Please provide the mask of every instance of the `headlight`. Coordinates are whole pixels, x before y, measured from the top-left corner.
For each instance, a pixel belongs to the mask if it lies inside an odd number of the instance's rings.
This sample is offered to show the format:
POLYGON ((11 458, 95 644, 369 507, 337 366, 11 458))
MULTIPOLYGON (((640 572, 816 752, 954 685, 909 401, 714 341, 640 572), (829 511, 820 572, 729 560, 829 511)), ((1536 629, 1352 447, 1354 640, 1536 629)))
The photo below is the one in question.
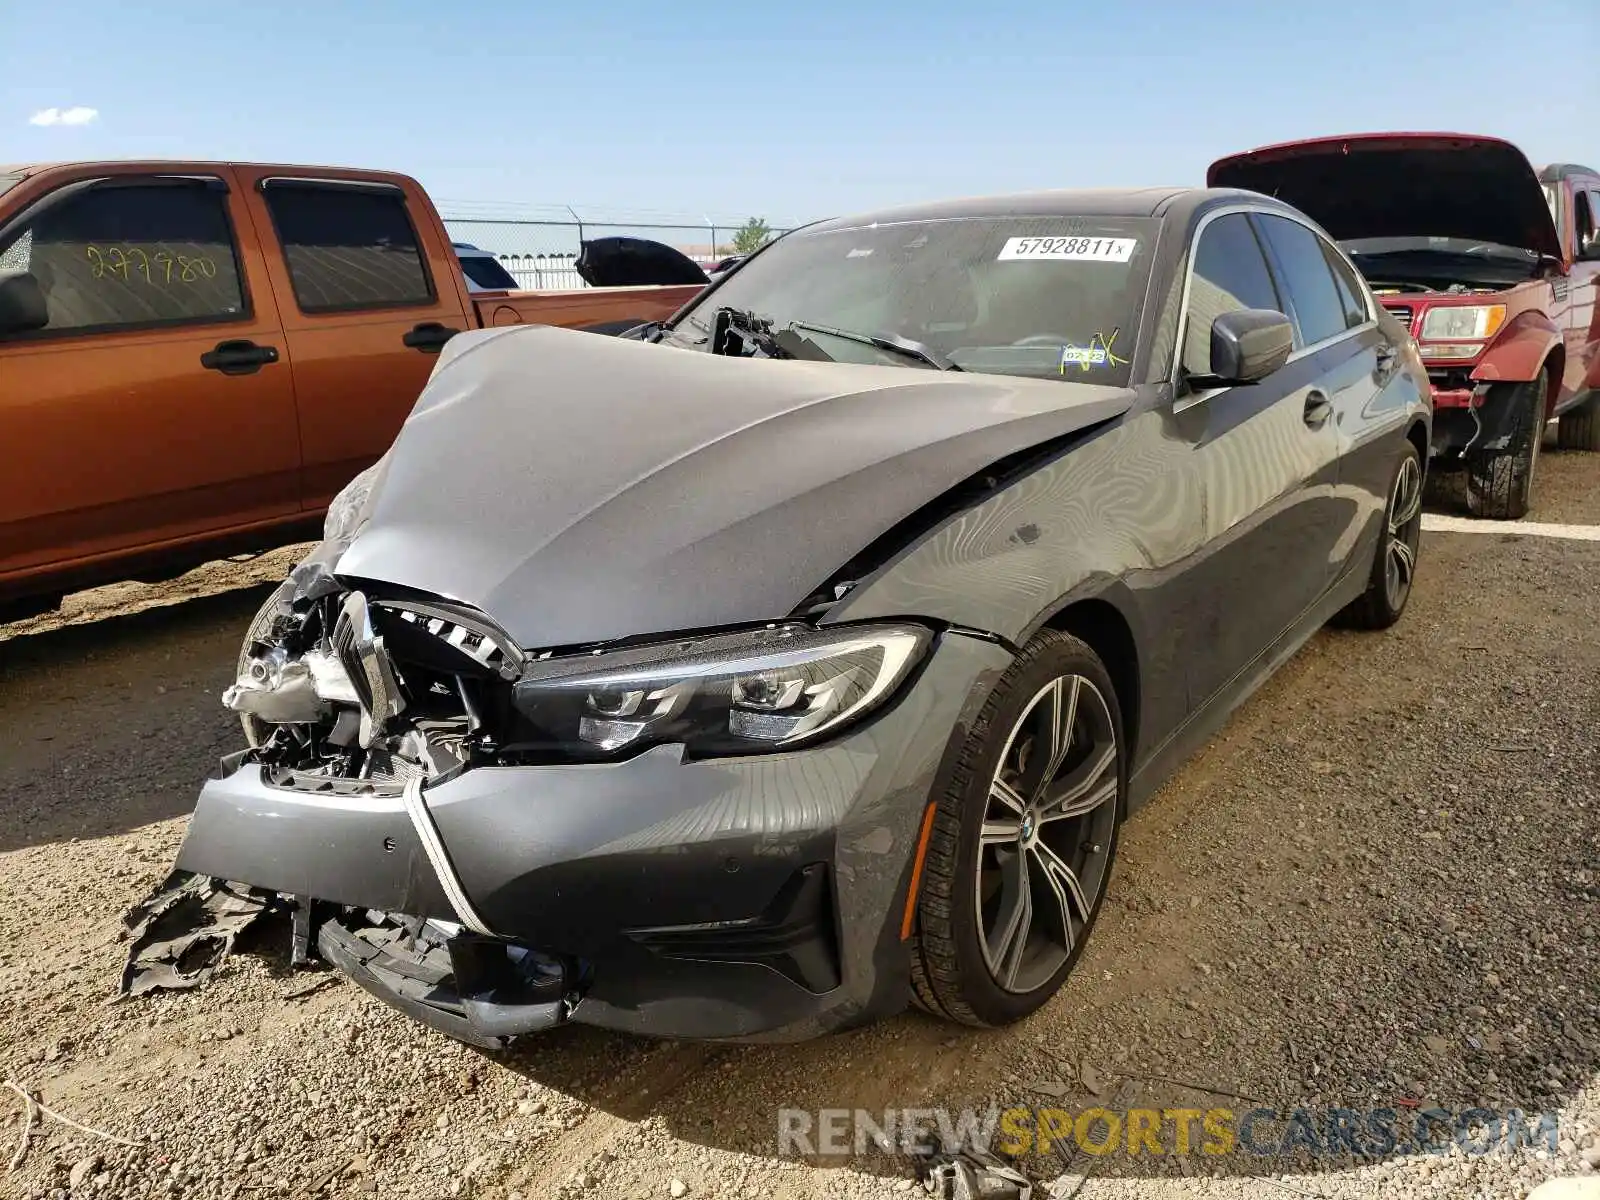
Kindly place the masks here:
POLYGON ((1507 307, 1497 304, 1481 306, 1436 307, 1429 310, 1423 320, 1420 335, 1421 339, 1456 340, 1482 340, 1490 337, 1503 325, 1507 307))
POLYGON ((325 519, 323 535, 325 541, 351 541, 367 513, 367 503, 381 474, 386 470, 388 459, 386 455, 377 462, 353 478, 331 501, 325 519))
POLYGON ((663 743, 683 743, 693 755, 706 756, 787 748, 827 736, 876 709, 891 696, 928 649, 933 634, 921 626, 898 624, 818 630, 798 624, 530 663, 514 689, 518 709, 540 732, 535 748, 584 757, 601 757, 663 743))

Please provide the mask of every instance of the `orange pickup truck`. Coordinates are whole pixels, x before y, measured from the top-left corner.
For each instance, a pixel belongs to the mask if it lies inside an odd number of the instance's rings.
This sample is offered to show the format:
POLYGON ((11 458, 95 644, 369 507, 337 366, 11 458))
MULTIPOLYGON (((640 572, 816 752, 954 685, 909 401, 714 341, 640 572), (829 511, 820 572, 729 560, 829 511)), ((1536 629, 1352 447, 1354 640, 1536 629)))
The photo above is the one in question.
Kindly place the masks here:
POLYGON ((211 557, 262 549, 313 534, 331 497, 390 445, 449 336, 473 327, 533 323, 611 331, 669 315, 700 290, 698 285, 599 288, 557 292, 470 292, 439 214, 417 182, 401 175, 360 170, 198 162, 111 162, 0 168, 0 448, 0 620, 52 607, 65 592, 113 580, 167 578, 211 557))

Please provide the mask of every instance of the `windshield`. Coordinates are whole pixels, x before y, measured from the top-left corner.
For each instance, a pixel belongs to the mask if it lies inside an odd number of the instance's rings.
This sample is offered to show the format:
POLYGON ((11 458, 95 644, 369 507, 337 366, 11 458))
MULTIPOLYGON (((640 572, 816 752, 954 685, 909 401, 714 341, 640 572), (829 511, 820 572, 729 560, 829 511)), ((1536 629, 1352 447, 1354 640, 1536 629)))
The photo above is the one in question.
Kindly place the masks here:
POLYGON ((1545 183, 1542 186, 1553 220, 1559 230, 1561 226, 1560 212, 1559 189, 1555 184, 1545 183))
POLYGON ((518 285, 514 277, 495 259, 486 255, 462 254, 459 258, 463 272, 470 282, 485 290, 516 290, 518 285))
MULTIPOLYGON (((847 227, 831 226, 790 232, 754 257, 686 314, 674 330, 674 341, 703 346, 717 310, 730 307, 772 322, 775 331, 795 323, 915 342, 966 371, 1059 378, 1120 386, 1127 383, 1159 223, 1157 219, 1083 216, 936 218, 847 227)), ((914 356, 807 328, 802 334, 834 360, 928 369, 929 363, 914 356)))

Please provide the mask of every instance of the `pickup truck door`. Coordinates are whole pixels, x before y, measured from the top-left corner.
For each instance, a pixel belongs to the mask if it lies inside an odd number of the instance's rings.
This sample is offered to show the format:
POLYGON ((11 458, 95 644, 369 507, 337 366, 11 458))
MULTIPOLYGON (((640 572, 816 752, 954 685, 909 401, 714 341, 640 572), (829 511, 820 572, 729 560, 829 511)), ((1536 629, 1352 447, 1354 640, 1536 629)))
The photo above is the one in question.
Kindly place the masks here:
POLYGON ((243 166, 236 168, 267 253, 293 367, 303 469, 300 503, 310 512, 324 508, 342 486, 386 451, 414 404, 446 339, 471 324, 455 258, 420 190, 414 197, 399 183, 363 177, 311 177, 243 166))
POLYGON ((0 232, 0 269, 29 271, 45 295, 50 323, 39 331, 0 333, 0 444, 7 448, 7 469, 0 473, 0 580, 218 532, 298 514, 299 445, 291 373, 271 289, 231 172, 214 165, 155 174, 101 169, 94 177, 68 179, 36 196, 15 197, 23 206, 0 232))

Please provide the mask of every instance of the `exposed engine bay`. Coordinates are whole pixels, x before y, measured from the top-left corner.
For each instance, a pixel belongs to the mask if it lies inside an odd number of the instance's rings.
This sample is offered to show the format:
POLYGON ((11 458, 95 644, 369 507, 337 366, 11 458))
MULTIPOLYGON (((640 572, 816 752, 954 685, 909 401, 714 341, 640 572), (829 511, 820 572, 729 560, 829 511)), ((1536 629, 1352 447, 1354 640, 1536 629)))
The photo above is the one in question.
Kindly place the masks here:
POLYGON ((1488 286, 1459 282, 1453 282, 1444 287, 1433 281, 1378 278, 1369 278, 1369 282, 1375 295, 1431 293, 1435 294, 1458 295, 1489 294, 1504 290, 1503 285, 1488 286))

